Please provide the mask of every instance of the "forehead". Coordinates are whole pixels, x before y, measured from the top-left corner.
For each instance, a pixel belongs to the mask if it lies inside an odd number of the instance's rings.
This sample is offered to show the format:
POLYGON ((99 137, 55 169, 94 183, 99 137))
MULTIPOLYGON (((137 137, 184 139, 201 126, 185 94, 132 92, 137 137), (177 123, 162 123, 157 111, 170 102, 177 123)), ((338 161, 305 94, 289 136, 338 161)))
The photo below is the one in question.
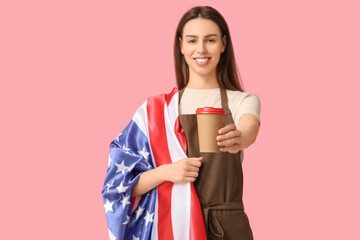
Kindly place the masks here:
POLYGON ((211 20, 207 19, 192 19, 185 24, 183 30, 183 36, 190 35, 197 35, 195 36, 201 37, 210 34, 217 34, 217 36, 220 36, 220 29, 216 23, 211 20))

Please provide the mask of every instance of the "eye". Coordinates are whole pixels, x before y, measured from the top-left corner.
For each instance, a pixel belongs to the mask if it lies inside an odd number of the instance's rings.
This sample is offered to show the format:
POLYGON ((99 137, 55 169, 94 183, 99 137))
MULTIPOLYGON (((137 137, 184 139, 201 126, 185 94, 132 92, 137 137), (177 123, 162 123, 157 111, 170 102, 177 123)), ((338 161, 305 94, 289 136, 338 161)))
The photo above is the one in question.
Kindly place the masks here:
POLYGON ((215 40, 213 39, 209 39, 210 42, 215 42, 215 40))
POLYGON ((192 43, 196 40, 189 40, 188 43, 192 43))

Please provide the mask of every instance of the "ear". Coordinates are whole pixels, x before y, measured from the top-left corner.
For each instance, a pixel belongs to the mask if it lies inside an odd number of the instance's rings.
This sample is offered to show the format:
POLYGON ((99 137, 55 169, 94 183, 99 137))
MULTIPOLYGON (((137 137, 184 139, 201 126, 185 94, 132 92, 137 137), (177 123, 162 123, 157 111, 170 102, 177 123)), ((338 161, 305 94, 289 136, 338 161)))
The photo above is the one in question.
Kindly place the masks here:
POLYGON ((223 45, 221 52, 221 53, 225 51, 226 46, 227 42, 226 35, 224 35, 222 39, 223 45))
POLYGON ((180 36, 179 39, 179 45, 181 53, 184 54, 184 48, 182 46, 183 42, 180 36))
POLYGON ((184 54, 183 51, 182 44, 182 40, 179 36, 179 45, 181 53, 184 54))

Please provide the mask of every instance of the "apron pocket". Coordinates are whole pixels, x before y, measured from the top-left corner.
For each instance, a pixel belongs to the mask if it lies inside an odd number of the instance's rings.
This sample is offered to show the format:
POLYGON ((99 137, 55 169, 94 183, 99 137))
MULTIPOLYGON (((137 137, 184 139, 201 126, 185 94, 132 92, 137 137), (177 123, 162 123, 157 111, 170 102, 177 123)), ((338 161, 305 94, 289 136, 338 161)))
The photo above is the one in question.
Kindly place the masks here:
POLYGON ((253 237, 248 218, 246 214, 243 210, 237 209, 211 209, 209 215, 209 223, 208 240, 226 239, 227 240, 253 240, 253 237))

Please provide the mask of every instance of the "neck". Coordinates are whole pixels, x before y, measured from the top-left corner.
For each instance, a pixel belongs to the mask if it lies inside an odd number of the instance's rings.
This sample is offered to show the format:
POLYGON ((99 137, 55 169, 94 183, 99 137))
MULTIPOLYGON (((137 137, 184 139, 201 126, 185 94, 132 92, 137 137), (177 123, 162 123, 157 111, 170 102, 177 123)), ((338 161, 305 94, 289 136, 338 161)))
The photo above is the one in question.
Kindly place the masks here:
POLYGON ((213 72, 210 74, 206 75, 202 75, 196 74, 191 71, 189 73, 189 81, 186 87, 188 88, 197 89, 207 89, 218 88, 220 87, 217 80, 215 72, 213 72))

